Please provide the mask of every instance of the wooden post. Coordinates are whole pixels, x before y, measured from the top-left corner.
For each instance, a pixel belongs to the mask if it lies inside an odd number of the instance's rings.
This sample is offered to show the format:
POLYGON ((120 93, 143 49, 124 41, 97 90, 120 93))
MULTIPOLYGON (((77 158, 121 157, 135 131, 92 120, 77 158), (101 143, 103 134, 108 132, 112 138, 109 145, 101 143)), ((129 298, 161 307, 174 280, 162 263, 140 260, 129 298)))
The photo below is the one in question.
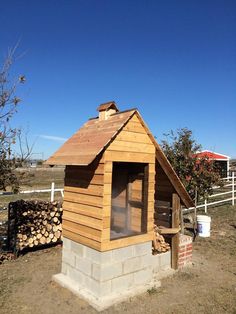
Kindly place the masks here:
POLYGON ((181 206, 180 211, 180 222, 181 230, 181 234, 184 234, 184 223, 183 210, 183 206, 181 206))
MULTIPOLYGON (((180 200, 179 196, 175 193, 173 193, 172 196, 172 228, 179 228, 180 220, 180 200)), ((178 233, 174 235, 171 240, 171 267, 174 269, 178 269, 178 259, 179 239, 179 233, 178 233)))
POLYGON ((205 199, 204 204, 205 209, 205 213, 207 213, 207 199, 205 199))
POLYGON ((235 192, 234 187, 235 180, 234 175, 234 170, 232 173, 232 206, 236 205, 235 204, 234 197, 235 192))
POLYGON ((55 184, 56 183, 52 182, 51 187, 51 194, 50 201, 53 202, 54 200, 54 194, 55 184))
POLYGON ((193 223, 194 234, 197 234, 197 205, 198 195, 197 186, 195 189, 195 194, 194 209, 194 225, 193 223))

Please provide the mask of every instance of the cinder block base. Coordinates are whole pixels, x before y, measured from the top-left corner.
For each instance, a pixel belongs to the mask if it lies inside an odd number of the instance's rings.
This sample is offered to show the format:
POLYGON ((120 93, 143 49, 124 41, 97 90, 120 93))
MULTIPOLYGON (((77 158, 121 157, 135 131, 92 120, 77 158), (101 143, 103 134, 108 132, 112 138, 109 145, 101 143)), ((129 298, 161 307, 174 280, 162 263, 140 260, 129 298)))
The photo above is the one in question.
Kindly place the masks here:
POLYGON ((153 280, 148 284, 142 285, 138 285, 132 289, 114 293, 107 296, 99 297, 95 297, 91 292, 80 286, 78 282, 77 282, 61 273, 53 276, 53 280, 60 285, 68 289, 72 292, 79 297, 83 299, 87 302, 94 308, 98 311, 102 311, 108 308, 113 305, 124 301, 132 297, 145 292, 149 289, 154 287, 158 289, 161 285, 159 280, 153 280))
POLYGON ((159 287, 160 283, 156 274, 168 269, 170 269, 170 251, 153 257, 151 247, 151 241, 143 243, 128 246, 123 248, 115 249, 105 252, 100 252, 81 244, 75 242, 66 238, 63 239, 62 268, 61 273, 54 276, 53 279, 58 283, 83 298, 99 311, 104 309, 114 304, 122 301, 130 297, 144 292, 153 287, 159 287))

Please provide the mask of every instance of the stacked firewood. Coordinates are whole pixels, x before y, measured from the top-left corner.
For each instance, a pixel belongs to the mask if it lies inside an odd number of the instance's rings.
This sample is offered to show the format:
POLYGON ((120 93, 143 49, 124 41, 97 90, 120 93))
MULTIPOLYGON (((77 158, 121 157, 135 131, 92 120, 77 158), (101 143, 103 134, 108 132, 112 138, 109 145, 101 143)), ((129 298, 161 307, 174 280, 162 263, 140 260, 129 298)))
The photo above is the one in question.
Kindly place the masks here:
POLYGON ((57 202, 53 202, 53 203, 34 200, 32 201, 25 201, 21 200, 9 204, 9 210, 10 216, 14 217, 13 224, 14 230, 11 230, 13 234, 15 231, 15 246, 16 250, 21 250, 28 247, 31 248, 41 245, 44 245, 58 242, 61 238, 62 226, 61 222, 62 218, 62 207, 57 202))
POLYGON ((153 251, 152 249, 153 255, 157 255, 155 254, 166 252, 170 250, 170 245, 167 243, 162 235, 158 233, 158 228, 154 223, 153 238, 153 242, 152 240, 153 246, 153 251))
POLYGON ((0 265, 6 261, 9 261, 14 259, 14 254, 5 252, 0 252, 0 265))

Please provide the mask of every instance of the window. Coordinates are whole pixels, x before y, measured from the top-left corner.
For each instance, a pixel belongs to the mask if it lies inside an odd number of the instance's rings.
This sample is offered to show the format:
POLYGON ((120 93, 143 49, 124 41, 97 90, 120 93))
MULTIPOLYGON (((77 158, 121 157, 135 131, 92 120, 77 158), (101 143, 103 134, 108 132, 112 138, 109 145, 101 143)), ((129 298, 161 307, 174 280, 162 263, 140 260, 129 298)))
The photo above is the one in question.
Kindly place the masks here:
POLYGON ((111 219, 111 231, 110 236, 111 240, 141 234, 147 232, 147 203, 148 181, 148 165, 143 163, 137 163, 113 162, 112 185, 111 219))

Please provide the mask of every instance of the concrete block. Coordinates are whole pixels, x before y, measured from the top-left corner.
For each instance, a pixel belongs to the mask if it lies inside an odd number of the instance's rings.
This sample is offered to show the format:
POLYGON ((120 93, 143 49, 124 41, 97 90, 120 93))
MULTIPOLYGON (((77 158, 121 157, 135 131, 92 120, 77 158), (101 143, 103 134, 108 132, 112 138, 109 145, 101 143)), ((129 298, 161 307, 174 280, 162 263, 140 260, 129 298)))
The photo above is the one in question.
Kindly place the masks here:
POLYGON ((122 264, 120 261, 119 263, 105 264, 98 264, 94 263, 92 266, 92 277, 97 280, 100 281, 104 281, 112 279, 122 275, 122 264))
POLYGON ((84 256, 91 261, 99 264, 99 263, 103 264, 110 263, 112 259, 112 252, 110 251, 104 252, 100 252, 98 251, 88 247, 84 247, 84 256))
POLYGON ((68 265, 66 263, 62 262, 61 269, 61 273, 64 273, 62 274, 67 275, 68 267, 68 265))
POLYGON ((151 255, 152 249, 151 245, 151 241, 148 242, 137 244, 133 246, 134 252, 134 256, 140 256, 148 254, 151 255))
POLYGON ((76 269, 85 274, 89 276, 91 276, 92 272, 92 262, 90 260, 83 258, 77 257, 76 255, 76 269))
POLYGON ((63 262, 72 266, 73 267, 75 267, 75 261, 76 255, 72 251, 67 249, 64 247, 63 246, 62 253, 62 262, 63 262))
POLYGON ((160 268, 162 269, 166 268, 171 267, 171 252, 169 251, 161 254, 160 255, 160 268))
POLYGON ((70 239, 63 237, 63 248, 70 250, 71 250, 71 243, 72 241, 70 239))
POLYGON ((141 265, 141 257, 135 257, 128 259, 123 262, 123 273, 126 274, 134 272, 142 269, 143 267, 141 265))
POLYGON ((67 271, 67 276, 77 283, 80 287, 86 286, 87 279, 85 275, 79 271, 74 268, 70 267, 69 267, 67 271))
POLYGON ((128 274, 116 278, 111 281, 112 287, 111 285, 112 293, 119 292, 124 292, 126 290, 131 288, 134 284, 134 279, 133 274, 128 274))
POLYGON ((152 278, 152 268, 150 267, 147 268, 142 270, 134 273, 134 284, 138 284, 137 285, 141 284, 145 284, 151 282, 152 278))
POLYGON ((84 256, 85 246, 81 244, 77 243, 73 241, 71 241, 71 249, 76 255, 77 256, 82 257, 84 256))
POLYGON ((150 250, 149 254, 144 255, 140 257, 141 263, 141 269, 152 265, 152 258, 151 260, 152 256, 151 252, 150 250))
POLYGON ((133 257, 134 256, 133 247, 134 246, 130 246, 122 248, 112 250, 112 260, 116 262, 123 261, 127 260, 128 259, 133 257))
POLYGON ((152 267, 153 269, 153 273, 155 273, 159 272, 160 268, 160 254, 156 254, 158 255, 152 255, 151 260, 152 267))
POLYGON ((93 294, 85 288, 81 288, 75 281, 64 275, 62 273, 53 276, 53 280, 62 286, 68 289, 81 298, 85 300, 99 312, 104 310, 109 307, 129 299, 139 294, 143 293, 147 291, 147 289, 151 289, 154 286, 159 287, 161 283, 156 281, 149 284, 135 286, 128 290, 124 290, 118 293, 108 294, 103 297, 98 297, 93 294))
POLYGON ((110 281, 101 282, 97 281, 92 278, 88 277, 86 281, 86 286, 85 288, 97 297, 101 297, 109 295, 111 292, 111 281, 109 280, 110 281))

